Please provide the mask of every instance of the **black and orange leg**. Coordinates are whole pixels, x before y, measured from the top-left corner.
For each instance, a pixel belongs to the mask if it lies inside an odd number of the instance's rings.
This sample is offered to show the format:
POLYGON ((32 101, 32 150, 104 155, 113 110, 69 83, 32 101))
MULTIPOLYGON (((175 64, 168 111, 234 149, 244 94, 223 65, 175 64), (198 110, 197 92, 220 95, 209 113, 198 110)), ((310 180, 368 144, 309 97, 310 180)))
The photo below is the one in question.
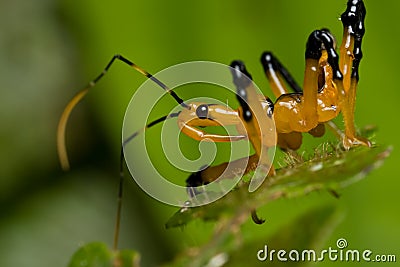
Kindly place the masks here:
POLYGON ((276 131, 274 122, 272 118, 272 114, 265 111, 260 101, 260 96, 257 92, 251 79, 251 76, 248 72, 243 62, 239 61, 233 61, 230 66, 234 84, 236 88, 236 96, 239 102, 238 114, 246 131, 246 134, 253 147, 258 158, 258 163, 248 187, 249 192, 255 191, 262 183, 266 177, 275 175, 275 170, 272 165, 272 162, 268 154, 269 149, 276 146, 276 131))
POLYGON ((306 47, 305 58, 306 63, 305 68, 303 88, 303 99, 304 103, 302 113, 302 117, 303 123, 298 125, 303 129, 298 130, 300 131, 308 131, 314 128, 318 125, 318 115, 317 111, 318 101, 318 95, 319 87, 318 89, 319 71, 319 61, 322 55, 322 43, 321 35, 326 32, 317 30, 311 33, 307 41, 306 47))
MULTIPOLYGON (((284 103, 285 99, 293 98, 294 94, 284 94, 277 100, 275 109, 279 108, 280 112, 276 113, 274 116, 278 124, 283 121, 277 129, 287 133, 296 132, 300 133, 305 132, 309 132, 315 136, 321 136, 324 132, 324 127, 319 127, 318 101, 321 70, 320 69, 320 60, 323 54, 321 50, 326 50, 327 58, 329 65, 331 65, 334 72, 332 76, 341 79, 342 76, 338 68, 338 57, 334 49, 334 41, 329 32, 325 30, 316 30, 310 34, 306 44, 305 61, 306 60, 304 77, 303 94, 297 94, 297 100, 291 104, 300 106, 295 114, 292 109, 289 109, 279 103, 284 103), (294 116, 291 120, 287 121, 288 116, 294 116)), ((283 146, 291 143, 283 141, 290 141, 294 144, 288 148, 296 149, 301 143, 301 139, 296 140, 297 136, 285 136, 287 140, 282 140, 278 143, 283 146)))
POLYGON ((268 148, 276 146, 276 132, 274 123, 272 119, 272 114, 266 113, 259 100, 260 96, 256 91, 250 75, 247 70, 243 62, 239 61, 234 61, 230 64, 234 83, 236 87, 236 95, 240 105, 238 112, 240 118, 246 131, 246 134, 254 149, 256 154, 259 158, 258 165, 253 178, 250 182, 249 191, 254 191, 261 183, 266 175, 275 175, 275 171, 272 165, 271 160, 268 155, 268 148))
POLYGON ((340 67, 344 74, 344 81, 343 79, 344 90, 341 97, 342 112, 345 124, 345 135, 343 139, 343 145, 345 149, 349 149, 353 146, 358 145, 371 146, 371 142, 367 139, 362 137, 356 136, 356 132, 354 122, 354 118, 356 95, 357 87, 359 79, 359 65, 363 55, 361 47, 365 29, 364 21, 366 14, 366 10, 362 0, 349 0, 347 4, 347 9, 341 16, 341 20, 344 28, 343 39, 340 49, 340 57, 341 55, 340 67))
MULTIPOLYGON (((244 122, 252 120, 253 115, 247 102, 247 95, 246 88, 248 88, 251 83, 251 78, 250 74, 243 69, 234 69, 234 67, 231 71, 234 78, 234 84, 238 87, 242 88, 240 92, 239 91, 236 93, 241 95, 237 97, 241 107, 238 113, 239 118, 244 122)), ((230 162, 226 162, 216 166, 209 166, 202 170, 191 175, 186 181, 188 186, 194 187, 209 183, 214 181, 224 173, 229 163, 230 162)), ((246 133, 251 141, 252 142, 259 137, 258 132, 254 132, 248 131, 248 128, 246 126, 246 133)), ((256 152, 251 158, 254 160, 258 161, 259 156, 260 152, 260 145, 259 143, 256 149, 255 147, 256 152)), ((245 160, 249 159, 246 157, 236 161, 236 163, 241 163, 245 160)), ((234 173, 227 173, 228 178, 229 175, 234 176, 234 173)), ((236 66, 239 67, 245 66, 243 64, 236 66)))
POLYGON ((272 52, 268 51, 262 54, 261 58, 261 62, 264 69, 265 74, 268 79, 269 83, 276 98, 278 98, 280 95, 290 93, 285 83, 286 82, 292 90, 293 92, 298 93, 302 93, 302 88, 298 84, 290 73, 282 64, 277 57, 274 56, 272 52))
MULTIPOLYGON (((261 58, 261 62, 263 66, 265 74, 268 79, 271 88, 275 96, 278 98, 282 95, 290 93, 286 85, 295 93, 303 93, 303 90, 290 73, 279 60, 272 52, 267 51, 262 54, 261 58)), ((298 132, 293 132, 289 133, 278 133, 278 145, 282 150, 286 151, 297 150, 301 146, 302 140, 302 133, 298 132)), ((319 137, 323 135, 325 130, 324 124, 318 124, 316 128, 308 132, 315 137, 319 137)))
MULTIPOLYGON (((290 93, 287 87, 287 84, 293 92, 298 93, 302 93, 302 89, 290 73, 273 53, 269 51, 265 51, 261 56, 260 60, 267 78, 270 86, 276 98, 279 98, 281 95, 290 93)), ((298 132, 285 133, 281 133, 277 132, 277 145, 284 151, 292 152, 292 150, 297 150, 301 146, 302 142, 302 133, 298 132)))
MULTIPOLYGON (((343 75, 340 70, 339 65, 339 57, 335 50, 335 41, 329 31, 325 29, 316 30, 309 36, 306 47, 306 64, 304 84, 304 100, 303 115, 304 121, 303 130, 308 130, 308 126, 314 128, 318 123, 317 105, 319 86, 319 61, 323 55, 322 51, 326 54, 328 63, 331 69, 332 81, 337 87, 339 91, 343 91, 343 75)), ((318 132, 314 133, 318 135, 318 132)))

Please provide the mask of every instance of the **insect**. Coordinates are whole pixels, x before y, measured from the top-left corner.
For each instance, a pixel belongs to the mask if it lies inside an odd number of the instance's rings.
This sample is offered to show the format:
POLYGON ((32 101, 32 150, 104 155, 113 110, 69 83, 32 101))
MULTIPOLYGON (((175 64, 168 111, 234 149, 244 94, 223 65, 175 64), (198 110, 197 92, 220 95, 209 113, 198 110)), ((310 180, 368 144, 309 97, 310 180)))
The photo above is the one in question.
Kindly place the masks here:
MULTIPOLYGON (((261 57, 261 62, 273 92, 277 99, 274 104, 268 97, 259 96, 258 101, 262 107, 262 112, 267 116, 273 116, 278 134, 277 145, 284 150, 290 149, 295 150, 300 147, 302 140, 302 133, 307 132, 316 137, 322 136, 325 131, 324 124, 330 121, 342 113, 345 127, 344 134, 341 134, 343 147, 347 150, 354 146, 361 145, 371 147, 371 142, 367 139, 356 135, 354 123, 355 95, 359 79, 359 64, 362 58, 361 44, 365 31, 364 22, 366 11, 363 0, 349 0, 345 11, 341 16, 343 27, 343 39, 340 48, 340 61, 336 49, 336 41, 328 29, 314 30, 307 40, 305 56, 306 61, 303 90, 277 58, 270 52, 264 52, 261 57), (286 86, 285 81, 294 92, 290 93, 286 86)), ((246 95, 251 90, 251 86, 244 86, 245 81, 241 81, 239 73, 233 72, 234 82, 237 88, 237 96, 241 106, 235 113, 236 123, 242 121, 251 135, 246 136, 251 142, 257 153, 249 158, 247 172, 255 168, 254 164, 258 159, 260 149, 256 149, 261 137, 256 134, 252 134, 251 123, 253 123, 254 111, 250 110, 246 103, 242 101, 240 96, 246 95)), ((187 180, 188 185, 197 186, 214 181, 220 173, 221 166, 213 166, 193 174, 187 180)), ((251 78, 242 61, 234 61, 230 66, 251 78)), ((208 115, 202 114, 202 121, 212 120, 213 113, 208 115)), ((250 101, 256 102, 257 98, 250 101)), ((235 136, 238 140, 241 136, 235 136)), ((274 173, 273 169, 270 174, 274 173)))
MULTIPOLYGON (((305 70, 303 87, 299 86, 289 72, 272 52, 264 52, 261 57, 261 62, 273 92, 276 98, 275 102, 263 95, 258 95, 250 82, 251 77, 243 62, 236 60, 231 63, 231 72, 240 106, 237 110, 221 105, 196 102, 186 102, 182 99, 164 83, 128 59, 120 55, 115 55, 106 66, 102 72, 82 90, 76 94, 66 107, 59 121, 57 142, 60 161, 63 169, 70 169, 65 144, 65 131, 68 119, 73 109, 88 92, 104 76, 115 61, 120 61, 128 65, 155 83, 169 94, 181 106, 182 110, 162 117, 146 125, 123 141, 123 146, 129 142, 139 134, 149 128, 170 118, 176 118, 181 132, 194 139, 218 142, 233 142, 246 139, 250 141, 255 151, 254 155, 238 160, 247 162, 245 173, 255 169, 260 162, 264 164, 271 164, 267 158, 261 159, 261 153, 276 145, 285 150, 295 150, 299 148, 302 142, 302 133, 308 133, 316 137, 322 136, 325 131, 325 124, 342 113, 345 130, 342 136, 342 145, 347 150, 354 146, 361 145, 371 147, 371 141, 356 135, 354 120, 355 97, 359 78, 359 65, 362 58, 361 46, 365 30, 364 22, 366 11, 363 0, 348 0, 346 9, 341 16, 343 27, 343 39, 339 49, 339 55, 336 51, 336 41, 328 29, 315 30, 308 37, 305 53, 305 70), (277 139, 269 139, 267 135, 261 135, 259 122, 256 116, 264 116, 274 119, 276 127, 277 139), (209 126, 220 126, 237 125, 237 135, 222 135, 209 133, 198 127, 209 126)), ((227 163, 215 166, 210 166, 190 175, 186 182, 188 187, 200 186, 211 182, 221 175, 227 163)), ((253 211, 252 218, 257 223, 263 222, 253 211)), ((275 171, 272 167, 267 175, 274 175, 275 171)))

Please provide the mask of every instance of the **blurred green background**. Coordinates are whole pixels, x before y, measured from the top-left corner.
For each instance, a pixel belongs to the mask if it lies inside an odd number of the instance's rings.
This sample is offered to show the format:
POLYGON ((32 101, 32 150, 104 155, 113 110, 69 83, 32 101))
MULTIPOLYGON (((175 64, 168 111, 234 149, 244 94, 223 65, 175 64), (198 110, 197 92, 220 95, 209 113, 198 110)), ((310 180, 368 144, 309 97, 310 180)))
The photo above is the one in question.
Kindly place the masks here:
MULTIPOLYGON (((234 59, 243 59, 258 85, 271 95, 258 60, 263 50, 272 50, 291 71, 298 82, 302 82, 305 42, 309 33, 316 28, 327 27, 341 40, 341 23, 337 20, 345 7, 345 1, 289 1, 136 1, 120 0, 104 2, 95 1, 3 0, 0 4, 0 72, 1 82, 0 127, 0 266, 65 266, 72 254, 80 244, 96 240, 112 244, 118 179, 120 135, 124 111, 134 91, 146 79, 123 64, 116 64, 107 76, 74 112, 67 131, 72 170, 67 173, 62 172, 57 161, 55 137, 57 121, 67 102, 80 88, 101 71, 113 54, 121 53, 149 71, 154 73, 174 64, 196 60, 207 60, 228 64, 234 59)), ((333 233, 327 246, 334 246, 338 238, 346 238, 352 248, 369 249, 376 253, 399 254, 400 229, 398 164, 399 156, 398 82, 398 47, 400 31, 397 25, 399 1, 366 1, 367 12, 365 40, 363 44, 364 57, 361 64, 356 116, 357 126, 374 125, 378 126, 377 143, 394 145, 394 152, 381 168, 371 173, 367 179, 342 191, 340 200, 323 192, 292 200, 280 200, 258 212, 269 221, 265 225, 257 226, 249 222, 242 231, 246 235, 269 236, 281 225, 313 206, 331 202, 343 212, 343 221, 333 233)), ((164 230, 164 223, 178 209, 164 205, 152 199, 139 189, 132 179, 127 179, 124 201, 120 247, 136 249, 141 253, 144 267, 167 261, 184 248, 201 244, 209 238, 213 223, 194 222, 183 229, 164 230)), ((194 92, 181 90, 180 95, 184 98, 193 97, 194 92)), ((162 105, 154 117, 165 115, 162 105)), ((159 128, 155 128, 152 133, 157 137, 159 128)), ((337 266, 324 261, 323 266, 337 266)))

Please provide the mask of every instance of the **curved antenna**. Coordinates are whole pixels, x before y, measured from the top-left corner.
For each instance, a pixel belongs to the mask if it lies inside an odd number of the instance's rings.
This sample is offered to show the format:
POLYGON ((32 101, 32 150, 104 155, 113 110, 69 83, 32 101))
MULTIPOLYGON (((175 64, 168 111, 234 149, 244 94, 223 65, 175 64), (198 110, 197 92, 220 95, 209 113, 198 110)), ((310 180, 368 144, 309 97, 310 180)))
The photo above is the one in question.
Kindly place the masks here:
POLYGON ((95 86, 100 79, 106 74, 108 70, 115 61, 115 60, 119 60, 126 64, 130 66, 143 75, 150 79, 164 90, 169 94, 184 108, 189 108, 179 96, 162 82, 152 75, 126 58, 118 54, 113 56, 102 72, 93 80, 88 83, 86 87, 85 87, 74 96, 67 105, 64 110, 60 118, 57 131, 57 146, 58 154, 61 166, 63 170, 69 170, 70 166, 67 153, 65 141, 65 136, 66 126, 71 113, 74 108, 83 98, 87 94, 91 88, 95 86))

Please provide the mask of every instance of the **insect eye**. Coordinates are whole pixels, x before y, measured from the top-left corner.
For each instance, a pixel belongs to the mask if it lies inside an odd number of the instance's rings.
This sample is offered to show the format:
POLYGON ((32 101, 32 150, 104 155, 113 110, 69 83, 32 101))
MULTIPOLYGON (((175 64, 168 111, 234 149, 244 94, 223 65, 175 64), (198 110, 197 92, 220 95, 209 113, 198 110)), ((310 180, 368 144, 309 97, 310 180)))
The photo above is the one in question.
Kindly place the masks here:
POLYGON ((199 106, 198 107, 196 110, 196 114, 199 119, 207 119, 208 113, 208 106, 205 104, 203 104, 199 106))

